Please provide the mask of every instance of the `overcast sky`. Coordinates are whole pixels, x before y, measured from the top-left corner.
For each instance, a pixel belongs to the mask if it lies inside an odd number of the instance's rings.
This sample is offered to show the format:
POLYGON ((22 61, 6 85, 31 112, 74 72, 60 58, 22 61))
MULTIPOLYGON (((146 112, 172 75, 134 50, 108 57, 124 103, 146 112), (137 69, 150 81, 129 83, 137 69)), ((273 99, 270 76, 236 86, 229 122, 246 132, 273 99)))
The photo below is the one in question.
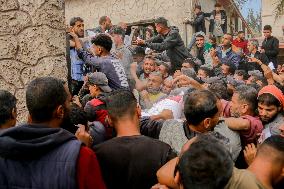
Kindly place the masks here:
POLYGON ((241 11, 244 17, 246 18, 248 13, 248 11, 251 7, 255 12, 260 12, 261 8, 261 0, 249 0, 244 6, 242 10, 241 11))

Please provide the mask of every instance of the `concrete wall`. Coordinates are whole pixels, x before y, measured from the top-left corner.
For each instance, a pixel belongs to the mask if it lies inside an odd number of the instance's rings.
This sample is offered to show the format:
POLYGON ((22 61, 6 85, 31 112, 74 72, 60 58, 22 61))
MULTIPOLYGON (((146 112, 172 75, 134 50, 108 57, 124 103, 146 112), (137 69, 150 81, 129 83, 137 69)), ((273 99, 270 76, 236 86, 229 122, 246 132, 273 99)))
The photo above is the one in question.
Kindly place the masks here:
POLYGON ((1 22, 0 29, 0 89, 5 89, 16 95, 18 102, 17 108, 18 110, 18 121, 26 121, 27 112, 25 102, 25 88, 30 81, 36 77, 48 75, 66 79, 67 73, 65 54, 65 38, 64 5, 64 0, 1 0, 0 13, 0 18, 1 22))
POLYGON ((262 0, 262 26, 267 25, 271 25, 273 31, 272 31, 274 36, 284 39, 284 35, 283 32, 282 27, 284 27, 284 15, 283 15, 275 21, 275 4, 280 0, 262 0))
MULTIPOLYGON (((79 16, 83 18, 85 22, 85 29, 89 28, 93 28, 98 26, 98 20, 100 16, 106 15, 110 17, 113 24, 117 24, 118 22, 123 21, 129 23, 147 19, 151 19, 163 16, 180 29, 181 36, 185 39, 185 27, 182 23, 186 17, 188 17, 191 12, 191 0, 106 0, 65 0, 66 11, 65 9, 66 22, 69 23, 70 18, 75 16, 79 16)), ((188 34, 190 34, 190 27, 188 27, 188 34)), ((212 0, 205 0, 210 1, 212 0)))

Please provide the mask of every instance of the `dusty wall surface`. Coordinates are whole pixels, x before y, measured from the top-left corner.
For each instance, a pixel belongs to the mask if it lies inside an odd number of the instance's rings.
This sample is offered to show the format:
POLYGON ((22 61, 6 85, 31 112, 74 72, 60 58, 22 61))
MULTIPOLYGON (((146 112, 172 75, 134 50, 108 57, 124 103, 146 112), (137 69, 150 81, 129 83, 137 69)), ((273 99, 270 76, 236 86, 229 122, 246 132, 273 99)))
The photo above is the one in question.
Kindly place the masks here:
POLYGON ((27 112, 25 102, 25 88, 29 82, 31 80, 39 76, 55 76, 61 78, 67 78, 67 69, 65 55, 65 43, 66 45, 65 36, 64 0, 0 0, 0 18, 1 22, 0 29, 0 89, 4 89, 9 91, 17 97, 18 101, 17 109, 18 111, 18 121, 26 121, 27 112))
POLYGON ((262 26, 267 25, 271 25, 272 27, 272 29, 273 35, 279 38, 284 41, 284 34, 283 30, 284 24, 284 15, 280 16, 276 21, 275 18, 275 14, 276 2, 279 2, 276 0, 262 0, 262 26))
MULTIPOLYGON (((98 21, 100 17, 106 15, 110 17, 114 25, 121 21, 128 23, 136 22, 141 20, 150 19, 156 18, 160 16, 163 16, 180 29, 180 33, 183 38, 185 37, 185 27, 183 23, 182 23, 186 17, 188 17, 191 12, 191 0, 106 0, 65 0, 65 10, 66 22, 68 23, 71 18, 75 16, 79 16, 83 18, 85 22, 85 29, 97 27, 99 25, 98 21)), ((191 30, 189 26, 188 25, 188 30, 191 30)))

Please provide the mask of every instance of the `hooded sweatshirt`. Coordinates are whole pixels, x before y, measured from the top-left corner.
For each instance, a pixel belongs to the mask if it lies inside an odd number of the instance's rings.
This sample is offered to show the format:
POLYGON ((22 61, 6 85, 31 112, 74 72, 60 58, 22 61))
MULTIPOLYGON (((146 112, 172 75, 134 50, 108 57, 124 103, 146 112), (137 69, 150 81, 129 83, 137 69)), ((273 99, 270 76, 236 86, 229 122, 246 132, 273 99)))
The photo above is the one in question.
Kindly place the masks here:
POLYGON ((59 128, 50 128, 40 125, 24 125, 0 131, 0 188, 54 188, 68 188, 70 189, 77 188, 76 177, 76 166, 77 160, 81 146, 81 142, 76 139, 74 135, 63 129, 59 128))

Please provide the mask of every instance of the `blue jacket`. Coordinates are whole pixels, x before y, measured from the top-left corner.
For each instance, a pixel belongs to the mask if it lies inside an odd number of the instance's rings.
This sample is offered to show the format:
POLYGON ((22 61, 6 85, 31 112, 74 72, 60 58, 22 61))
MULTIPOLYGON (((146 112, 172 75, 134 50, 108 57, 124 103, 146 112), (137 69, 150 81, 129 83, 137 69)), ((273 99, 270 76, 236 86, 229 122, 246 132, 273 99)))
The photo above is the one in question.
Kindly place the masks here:
POLYGON ((5 130, 0 132, 0 189, 11 189, 9 188, 18 189, 39 189, 37 188, 46 189, 73 189, 77 188, 76 170, 77 158, 79 154, 81 143, 76 139, 74 135, 63 129, 57 128, 49 128, 38 125, 26 125, 22 126, 19 126, 5 130))
POLYGON ((241 60, 241 57, 232 51, 232 49, 231 49, 227 51, 225 56, 222 56, 222 51, 220 47, 218 47, 217 50, 217 55, 221 63, 224 64, 225 62, 229 62, 229 61, 235 65, 236 67, 237 69, 241 60))

